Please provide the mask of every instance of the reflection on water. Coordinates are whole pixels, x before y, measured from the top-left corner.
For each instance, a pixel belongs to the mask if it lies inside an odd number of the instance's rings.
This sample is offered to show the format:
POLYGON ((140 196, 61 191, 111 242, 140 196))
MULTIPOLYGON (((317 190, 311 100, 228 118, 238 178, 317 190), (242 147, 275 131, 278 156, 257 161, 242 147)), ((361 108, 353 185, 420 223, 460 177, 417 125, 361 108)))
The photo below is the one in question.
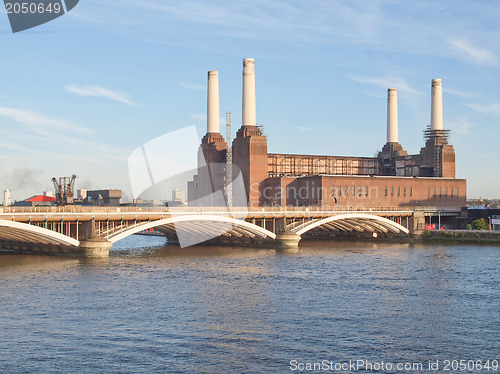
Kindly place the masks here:
POLYGON ((0 254, 0 372, 198 372, 215 373, 250 372, 289 372, 289 360, 309 361, 362 359, 399 362, 456 359, 497 359, 500 348, 500 301, 498 288, 500 248, 492 247, 412 245, 408 244, 357 242, 304 242, 296 253, 265 249, 238 247, 205 247, 183 248, 164 246, 163 238, 134 236, 116 244, 108 259, 86 259, 0 254))

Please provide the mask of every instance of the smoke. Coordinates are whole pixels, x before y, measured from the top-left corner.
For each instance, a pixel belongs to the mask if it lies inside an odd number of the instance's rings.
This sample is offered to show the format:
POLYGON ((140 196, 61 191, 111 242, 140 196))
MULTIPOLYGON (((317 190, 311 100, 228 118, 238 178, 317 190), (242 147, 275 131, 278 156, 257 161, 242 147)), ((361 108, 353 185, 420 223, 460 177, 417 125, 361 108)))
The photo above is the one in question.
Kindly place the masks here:
POLYGON ((10 171, 0 174, 0 189, 4 190, 7 188, 11 189, 13 198, 19 200, 24 199, 36 194, 39 194, 50 185, 50 179, 44 177, 44 169, 17 168, 10 171))
POLYGON ((76 183, 77 189, 83 189, 90 190, 93 188, 93 184, 94 184, 91 178, 87 176, 81 179, 77 179, 76 183))

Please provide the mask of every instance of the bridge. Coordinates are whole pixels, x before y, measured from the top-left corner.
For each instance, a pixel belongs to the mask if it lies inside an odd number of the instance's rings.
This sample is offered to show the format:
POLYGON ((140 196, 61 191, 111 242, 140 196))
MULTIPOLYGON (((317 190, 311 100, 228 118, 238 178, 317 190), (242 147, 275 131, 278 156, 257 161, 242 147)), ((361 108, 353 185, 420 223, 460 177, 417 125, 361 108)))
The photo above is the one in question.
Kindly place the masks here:
MULTIPOLYGON (((296 247, 302 238, 337 237, 351 236, 377 238, 404 237, 421 229, 425 223, 426 209, 404 208, 393 208, 361 209, 347 208, 327 209, 320 207, 288 207, 234 208, 229 212, 226 208, 212 207, 156 208, 67 206, 63 207, 42 207, 28 208, 0 207, 0 249, 26 253, 66 254, 90 257, 108 257, 110 249, 114 243, 131 235, 151 229, 163 234, 169 242, 179 243, 182 247, 201 243, 261 245, 277 247, 296 247)), ((457 215, 457 211, 452 209, 447 211, 441 210, 440 214, 457 215)))

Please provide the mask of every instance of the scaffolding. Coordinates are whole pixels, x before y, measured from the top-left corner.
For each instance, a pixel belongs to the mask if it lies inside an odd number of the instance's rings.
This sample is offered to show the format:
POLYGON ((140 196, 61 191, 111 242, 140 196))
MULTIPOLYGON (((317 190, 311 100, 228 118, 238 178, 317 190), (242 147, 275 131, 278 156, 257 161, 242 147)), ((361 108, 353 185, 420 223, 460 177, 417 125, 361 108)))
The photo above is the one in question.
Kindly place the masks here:
POLYGON ((424 138, 427 144, 433 146, 432 164, 433 162, 433 177, 442 177, 442 160, 443 146, 448 144, 449 139, 450 135, 450 130, 432 130, 429 125, 424 132, 424 138))
POLYGON ((230 211, 233 203, 232 184, 233 177, 232 168, 232 140, 231 117, 231 111, 226 111, 226 132, 227 130, 226 139, 227 143, 226 164, 226 171, 225 186, 227 201, 227 206, 230 211))

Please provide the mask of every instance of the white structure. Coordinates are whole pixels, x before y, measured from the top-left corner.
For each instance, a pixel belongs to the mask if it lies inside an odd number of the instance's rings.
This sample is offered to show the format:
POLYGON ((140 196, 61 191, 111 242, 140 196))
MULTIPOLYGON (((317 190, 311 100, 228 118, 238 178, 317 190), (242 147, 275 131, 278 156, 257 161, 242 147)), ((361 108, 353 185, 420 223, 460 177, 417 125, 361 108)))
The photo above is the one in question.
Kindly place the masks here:
POLYGON ((492 230, 495 231, 500 231, 500 215, 492 215, 491 220, 492 230))
POLYGON ((12 202, 11 201, 11 193, 10 189, 6 189, 4 192, 4 197, 3 206, 10 206, 12 202))
POLYGON ((207 96, 207 133, 220 133, 219 101, 219 92, 218 71, 208 71, 207 96))
POLYGON ((431 90, 431 130, 443 130, 443 112, 442 89, 442 79, 432 79, 431 90))
POLYGON ((77 190, 77 198, 80 200, 84 200, 87 196, 87 190, 85 189, 81 189, 77 190))
POLYGON ((172 191, 172 199, 173 201, 177 201, 185 203, 185 191, 179 188, 173 188, 172 191))
POLYGON ((255 79, 254 58, 245 58, 243 61, 243 89, 242 112, 242 125, 249 125, 256 126, 256 108, 255 79))
POLYGON ((387 143, 398 143, 398 119, 397 88, 388 88, 387 107, 387 143))
POLYGON ((43 196, 51 197, 55 197, 53 195, 55 194, 51 191, 49 190, 45 190, 47 191, 43 191, 43 196))

